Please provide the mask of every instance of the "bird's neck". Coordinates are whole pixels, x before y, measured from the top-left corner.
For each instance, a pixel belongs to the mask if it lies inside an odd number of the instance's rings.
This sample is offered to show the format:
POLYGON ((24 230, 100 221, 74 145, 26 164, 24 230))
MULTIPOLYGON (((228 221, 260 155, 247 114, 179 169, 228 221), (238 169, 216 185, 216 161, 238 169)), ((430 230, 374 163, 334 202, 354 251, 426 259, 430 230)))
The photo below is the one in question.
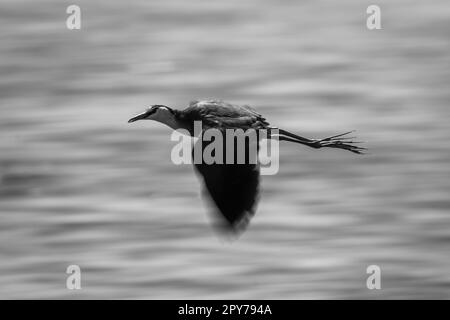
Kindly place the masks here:
POLYGON ((166 112, 168 113, 164 113, 159 116, 155 120, 166 125, 171 128, 175 130, 182 128, 184 128, 182 121, 180 121, 177 110, 173 110, 172 113, 166 112))

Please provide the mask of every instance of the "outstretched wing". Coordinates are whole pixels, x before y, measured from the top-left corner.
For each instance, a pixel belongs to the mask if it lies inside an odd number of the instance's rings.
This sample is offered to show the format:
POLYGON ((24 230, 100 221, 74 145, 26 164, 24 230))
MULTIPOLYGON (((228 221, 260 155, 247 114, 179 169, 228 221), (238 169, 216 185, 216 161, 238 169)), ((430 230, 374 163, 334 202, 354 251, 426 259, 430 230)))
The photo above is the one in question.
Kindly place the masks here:
MULTIPOLYGON (((255 213, 256 207, 258 201, 260 172, 258 163, 254 164, 248 162, 244 164, 220 164, 216 163, 208 164, 203 161, 197 163, 194 161, 195 168, 202 178, 206 190, 216 208, 223 218, 224 224, 226 228, 235 232, 239 232, 244 230, 255 213)), ((211 142, 203 141, 202 150, 211 142)), ((200 138, 194 148, 199 147, 200 138)))

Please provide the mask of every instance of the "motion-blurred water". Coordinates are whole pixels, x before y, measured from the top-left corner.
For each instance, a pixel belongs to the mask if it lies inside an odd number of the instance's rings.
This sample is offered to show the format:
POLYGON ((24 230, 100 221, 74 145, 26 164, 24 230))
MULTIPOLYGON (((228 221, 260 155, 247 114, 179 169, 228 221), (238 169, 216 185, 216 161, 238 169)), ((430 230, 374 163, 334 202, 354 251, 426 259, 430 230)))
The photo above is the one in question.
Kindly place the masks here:
POLYGON ((82 11, 82 30, 72 32, 65 27, 67 1, 31 1, 3 0, 0 4, 0 135, 0 298, 306 298, 450 298, 449 136, 450 103, 450 8, 447 1, 376 1, 382 10, 382 30, 369 31, 366 27, 366 7, 372 3, 354 0, 336 1, 171 1, 76 1, 82 11), (155 102, 181 108, 193 99, 211 97, 254 106, 276 125, 307 136, 321 137, 354 129, 370 148, 371 154, 363 157, 338 150, 315 150, 295 145, 282 145, 280 174, 263 177, 262 196, 257 215, 239 241, 227 242, 214 234, 206 208, 201 202, 199 184, 191 166, 174 166, 170 160, 170 130, 159 124, 146 122, 127 125, 126 119, 155 102), (67 290, 65 269, 72 263, 82 268, 82 290, 67 290), (382 269, 382 291, 366 289, 366 268, 373 263, 382 269))

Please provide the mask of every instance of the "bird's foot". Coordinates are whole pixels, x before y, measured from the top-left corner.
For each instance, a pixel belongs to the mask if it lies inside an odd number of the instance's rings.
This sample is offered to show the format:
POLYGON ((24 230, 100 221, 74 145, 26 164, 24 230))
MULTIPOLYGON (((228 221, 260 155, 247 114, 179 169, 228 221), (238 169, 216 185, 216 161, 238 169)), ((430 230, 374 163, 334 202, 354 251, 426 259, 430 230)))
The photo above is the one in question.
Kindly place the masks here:
POLYGON ((314 140, 313 147, 320 148, 325 147, 342 149, 350 151, 357 154, 363 154, 367 148, 357 146, 356 144, 363 143, 359 141, 354 141, 355 137, 344 137, 347 135, 355 131, 351 131, 345 133, 332 136, 322 139, 314 140))

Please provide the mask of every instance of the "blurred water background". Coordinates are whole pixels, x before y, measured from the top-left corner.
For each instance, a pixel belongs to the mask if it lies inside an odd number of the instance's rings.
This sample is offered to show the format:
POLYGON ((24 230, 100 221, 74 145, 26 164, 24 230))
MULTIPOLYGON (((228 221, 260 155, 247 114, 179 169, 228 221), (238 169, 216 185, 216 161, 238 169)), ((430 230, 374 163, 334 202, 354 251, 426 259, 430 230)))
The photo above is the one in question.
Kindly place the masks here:
POLYGON ((82 11, 82 30, 72 32, 65 27, 67 1, 0 1, 0 298, 150 298, 218 298, 291 299, 450 298, 450 181, 449 123, 450 113, 450 8, 447 1, 376 1, 382 11, 382 30, 370 31, 366 28, 366 9, 372 2, 352 0, 334 1, 205 1, 158 0, 146 1, 76 1, 82 11), (200 198, 200 186, 191 166, 174 166, 169 159, 172 146, 169 129, 157 123, 145 122, 127 125, 127 118, 155 103, 182 108, 192 99, 213 97, 254 106, 274 124, 310 137, 321 137, 354 129, 370 148, 371 155, 359 156, 338 150, 316 150, 290 144, 281 146, 280 173, 263 177, 260 207, 248 230, 235 242, 224 241, 213 232, 206 209, 200 198), (82 271, 82 290, 66 290, 66 269, 69 264, 78 264, 82 271), (366 289, 366 268, 373 263, 382 269, 382 291, 366 289))

